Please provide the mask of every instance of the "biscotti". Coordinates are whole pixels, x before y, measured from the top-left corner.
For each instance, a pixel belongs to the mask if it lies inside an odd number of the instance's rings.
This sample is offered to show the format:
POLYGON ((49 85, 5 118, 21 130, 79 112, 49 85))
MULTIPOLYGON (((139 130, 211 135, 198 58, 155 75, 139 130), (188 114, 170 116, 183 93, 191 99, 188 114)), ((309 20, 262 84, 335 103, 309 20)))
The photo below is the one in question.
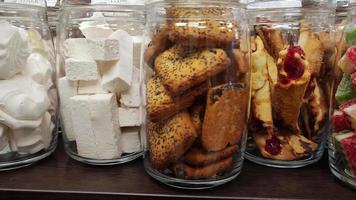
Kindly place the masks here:
POLYGON ((192 87, 204 82, 211 77, 226 69, 230 65, 231 61, 225 51, 221 49, 205 49, 201 50, 189 51, 180 46, 175 45, 158 56, 155 61, 155 68, 156 72, 161 79, 164 86, 169 91, 172 96, 177 96, 192 87))
POLYGON ((185 112, 181 112, 166 120, 155 123, 150 122, 148 125, 148 138, 150 150, 150 159, 153 166, 158 169, 163 169, 173 163, 179 160, 184 154, 191 146, 197 137, 197 134, 193 124, 192 123, 189 113, 185 112))
POLYGON ((228 170, 232 167, 233 161, 233 159, 234 158, 230 157, 225 159, 207 166, 199 167, 192 167, 188 165, 183 163, 179 163, 174 166, 173 171, 176 176, 180 178, 189 179, 195 179, 212 178, 228 170))
POLYGON ((216 152, 207 152, 204 150, 200 148, 192 148, 185 154, 184 161, 186 163, 193 166, 204 166, 209 165, 213 163, 218 162, 231 156, 238 151, 238 147, 237 145, 233 145, 226 148, 220 151, 216 152))
POLYGON ((172 7, 167 10, 167 15, 169 18, 168 22, 169 32, 169 39, 175 43, 179 43, 179 44, 192 47, 193 46, 205 46, 215 46, 231 45, 235 40, 238 28, 237 26, 237 22, 229 19, 232 15, 232 11, 230 9, 222 8, 196 8, 188 7, 182 8, 172 7))
POLYGON ((167 91, 158 77, 154 77, 149 79, 147 85, 147 111, 150 121, 156 121, 167 118, 180 111, 190 106, 193 102, 196 97, 202 94, 208 90, 208 84, 204 83, 193 88, 188 92, 180 96, 173 98, 167 91))
POLYGON ((246 111, 246 105, 249 98, 248 95, 248 90, 242 84, 225 84, 210 89, 207 98, 207 102, 202 132, 202 146, 207 151, 219 151, 223 149, 228 145, 235 145, 240 141, 243 131, 245 131, 246 117, 245 115, 246 111))

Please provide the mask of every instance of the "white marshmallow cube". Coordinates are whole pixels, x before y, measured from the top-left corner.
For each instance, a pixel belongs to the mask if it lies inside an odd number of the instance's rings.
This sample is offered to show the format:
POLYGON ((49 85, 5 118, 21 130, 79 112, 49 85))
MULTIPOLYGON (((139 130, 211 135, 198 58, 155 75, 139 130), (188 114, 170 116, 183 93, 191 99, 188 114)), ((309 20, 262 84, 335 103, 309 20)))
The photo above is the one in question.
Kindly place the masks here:
POLYGON ((121 146, 123 153, 134 153, 142 151, 142 148, 140 140, 140 133, 139 135, 140 128, 138 127, 133 127, 131 128, 126 128, 122 129, 122 133, 120 141, 121 146))
POLYGON ((133 83, 130 88, 130 89, 126 91, 121 94, 121 98, 120 100, 121 104, 127 107, 132 107, 136 108, 140 106, 141 105, 140 90, 140 84, 138 83, 133 83))
POLYGON ((107 91, 103 89, 101 77, 100 76, 98 80, 90 81, 79 81, 78 88, 78 94, 81 95, 98 94, 104 94, 108 93, 107 91))
POLYGON ((103 74, 103 88, 111 92, 121 93, 122 92, 128 90, 132 83, 133 75, 133 61, 132 57, 133 53, 133 43, 132 38, 127 32, 123 31, 115 31, 109 38, 116 38, 119 42, 119 48, 120 60, 116 63, 107 63, 106 65, 100 66, 103 74))
POLYGON ((118 114, 117 103, 115 94, 109 94, 83 95, 78 95, 71 98, 72 112, 72 120, 75 125, 73 128, 75 133, 78 153, 81 156, 94 159, 112 159, 120 157, 122 152, 121 151, 119 140, 121 135, 118 119, 118 114))
POLYGON ((120 127, 127 127, 140 126, 141 124, 140 118, 140 114, 139 109, 135 108, 129 108, 119 107, 119 119, 120 127))
POLYGON ((89 39, 91 40, 86 40, 88 41, 89 49, 90 54, 93 59, 97 61, 114 61, 119 59, 119 41, 115 39, 89 39))
POLYGON ((60 98, 60 108, 61 120, 66 136, 69 141, 71 141, 75 140, 75 136, 73 128, 73 122, 71 118, 71 113, 70 98, 77 95, 78 81, 71 81, 66 78, 67 77, 63 77, 58 79, 58 91, 60 98))
POLYGON ((72 81, 82 80, 86 81, 93 80, 97 80, 99 76, 98 69, 96 62, 92 60, 80 60, 72 58, 69 58, 65 60, 65 70, 67 78, 72 81))
POLYGON ((86 38, 70 38, 65 41, 65 45, 67 49, 67 57, 73 58, 81 60, 92 60, 91 55, 89 50, 89 46, 86 38))

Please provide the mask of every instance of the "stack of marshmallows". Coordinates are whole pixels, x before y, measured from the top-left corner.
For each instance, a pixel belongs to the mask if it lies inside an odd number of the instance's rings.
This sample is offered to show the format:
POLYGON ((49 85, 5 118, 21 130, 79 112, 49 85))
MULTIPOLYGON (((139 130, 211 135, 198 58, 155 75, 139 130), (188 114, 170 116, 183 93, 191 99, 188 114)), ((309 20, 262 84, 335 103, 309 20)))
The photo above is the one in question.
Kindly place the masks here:
POLYGON ((0 154, 6 154, 12 152, 20 154, 34 154, 42 150, 49 148, 52 140, 52 133, 54 126, 52 116, 55 116, 56 100, 56 90, 53 84, 52 77, 52 66, 49 60, 49 53, 51 48, 43 41, 39 32, 31 28, 26 30, 15 26, 4 20, 0 20, 0 25, 1 29, 0 34, 0 154))
POLYGON ((140 45, 142 37, 132 36, 122 30, 113 31, 103 16, 93 16, 90 20, 81 23, 79 28, 82 34, 86 38, 72 38, 66 39, 64 43, 65 49, 65 59, 64 66, 65 76, 58 79, 58 87, 61 103, 60 111, 62 123, 68 141, 76 143, 78 155, 86 158, 95 159, 112 159, 119 158, 126 153, 135 153, 141 151, 140 132, 141 121, 140 108, 141 103, 140 90, 140 78, 139 61, 134 59, 134 55, 139 56, 140 52, 137 49, 140 45))

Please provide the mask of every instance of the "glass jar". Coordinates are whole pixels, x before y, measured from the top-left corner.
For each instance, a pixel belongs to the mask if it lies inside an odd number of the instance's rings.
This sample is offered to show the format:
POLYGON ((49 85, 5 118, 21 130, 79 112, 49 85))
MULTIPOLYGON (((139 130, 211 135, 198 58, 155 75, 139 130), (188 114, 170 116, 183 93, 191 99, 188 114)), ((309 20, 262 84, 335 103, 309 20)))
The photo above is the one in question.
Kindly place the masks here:
POLYGON ((352 187, 356 189, 356 136, 355 132, 356 128, 356 117, 354 109, 356 109, 356 86, 354 81, 356 74, 355 70, 356 66, 356 1, 350 1, 347 24, 344 30, 344 39, 346 43, 346 52, 342 52, 341 57, 338 61, 338 66, 342 73, 342 79, 338 85, 335 95, 335 101, 337 106, 334 110, 332 121, 332 134, 330 134, 329 143, 329 162, 332 173, 338 178, 352 187))
POLYGON ((147 135, 145 147, 144 162, 146 172, 156 179, 166 184, 174 187, 192 189, 208 188, 223 184, 235 178, 241 171, 246 140, 246 128, 249 109, 250 86, 249 41, 247 22, 245 11, 237 1, 222 1, 202 0, 196 1, 180 0, 170 0, 166 1, 150 1, 147 5, 147 36, 149 43, 146 47, 144 54, 144 63, 142 67, 145 71, 147 112, 146 123, 147 135))
POLYGON ((117 3, 110 1, 94 1, 90 3, 86 1, 68 0, 62 5, 57 48, 59 65, 58 78, 58 87, 60 99, 60 112, 66 153, 74 159, 84 163, 95 165, 110 165, 128 162, 143 155, 140 138, 142 121, 142 106, 140 72, 141 47, 145 25, 145 15, 143 2, 132 5, 117 3))
POLYGON ((327 138, 329 117, 329 108, 332 94, 335 51, 334 32, 333 26, 334 18, 334 10, 320 4, 322 1, 257 1, 248 5, 251 31, 251 49, 252 86, 251 105, 251 115, 249 125, 249 136, 247 144, 246 158, 253 162, 267 166, 283 168, 293 168, 302 167, 318 161, 322 156, 327 138))
POLYGON ((11 3, 7 1, 0 0, 0 84, 0 170, 5 170, 17 168, 29 165, 50 155, 55 149, 57 142, 56 124, 57 96, 57 91, 55 85, 54 53, 52 39, 46 19, 46 11, 45 2, 40 0, 36 1, 36 4, 27 4, 32 2, 23 1, 23 3, 11 3))

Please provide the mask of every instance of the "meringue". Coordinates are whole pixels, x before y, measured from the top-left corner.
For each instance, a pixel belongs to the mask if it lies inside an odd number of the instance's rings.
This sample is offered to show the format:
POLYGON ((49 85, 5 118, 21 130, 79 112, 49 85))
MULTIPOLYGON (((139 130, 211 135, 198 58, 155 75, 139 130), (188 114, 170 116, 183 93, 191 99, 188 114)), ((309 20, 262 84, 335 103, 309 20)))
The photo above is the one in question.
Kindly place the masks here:
POLYGON ((94 13, 92 17, 88 18, 88 21, 83 22, 81 23, 79 28, 84 36, 88 39, 106 38, 110 36, 113 32, 109 25, 105 20, 105 17, 99 12, 95 13, 94 13))
POLYGON ((18 75, 13 78, 9 80, 0 81, 0 121, 11 128, 12 127, 17 127, 17 124, 10 124, 16 120, 30 120, 35 121, 43 116, 48 109, 50 105, 49 99, 47 95, 47 89, 43 86, 34 81, 28 77, 22 75, 18 75))
POLYGON ((52 138, 52 133, 54 126, 54 125, 51 121, 51 115, 47 112, 44 116, 41 121, 42 121, 39 127, 32 129, 27 128, 15 130, 10 134, 11 141, 11 150, 16 151, 20 154, 33 154, 38 152, 42 150, 42 149, 46 149, 50 146, 52 138))
POLYGON ((52 71, 52 67, 50 62, 42 55, 38 53, 32 53, 28 58, 26 64, 26 66, 24 70, 24 75, 31 77, 31 78, 39 84, 46 86, 48 88, 53 84, 51 79, 52 71))
POLYGON ((8 146, 9 142, 7 134, 7 127, 0 124, 0 150, 1 152, 4 148, 5 149, 6 146, 8 146))
POLYGON ((8 79, 12 77, 16 74, 20 72, 24 67, 27 59, 30 53, 28 42, 28 35, 26 31, 22 29, 16 27, 12 25, 6 21, 2 20, 0 23, 1 30, 0 33, 0 79, 8 79))

